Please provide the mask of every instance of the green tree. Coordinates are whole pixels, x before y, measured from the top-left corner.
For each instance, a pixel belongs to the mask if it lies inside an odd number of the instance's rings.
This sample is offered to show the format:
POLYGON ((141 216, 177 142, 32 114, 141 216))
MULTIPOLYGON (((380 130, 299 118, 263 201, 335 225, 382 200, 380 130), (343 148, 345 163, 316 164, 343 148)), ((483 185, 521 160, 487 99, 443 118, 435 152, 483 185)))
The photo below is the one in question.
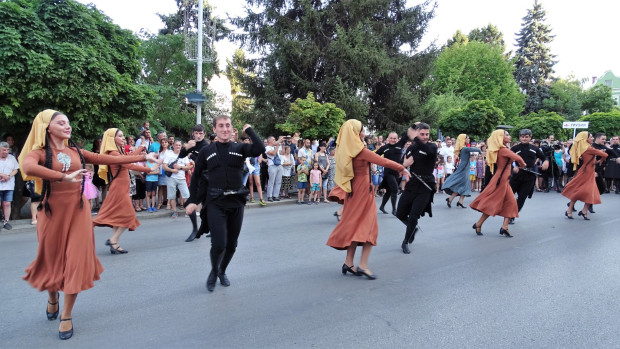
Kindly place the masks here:
POLYGON ((604 85, 594 85, 583 93, 582 108, 586 113, 590 114, 600 112, 606 113, 612 111, 616 103, 612 96, 612 91, 611 87, 604 85))
POLYGON ((251 53, 260 54, 260 58, 248 59, 246 69, 255 76, 243 84, 254 102, 253 114, 262 121, 264 130, 273 130, 275 124, 283 123, 288 114, 290 103, 313 91, 318 102, 333 102, 344 110, 348 116, 367 122, 371 128, 386 129, 406 125, 421 116, 421 108, 429 92, 420 87, 429 70, 436 53, 433 49, 420 50, 419 43, 434 12, 434 6, 428 1, 412 7, 399 0, 318 1, 312 0, 254 0, 246 16, 232 21, 246 32, 235 36, 251 53))
POLYGON ((512 136, 516 139, 518 136, 520 130, 526 128, 532 130, 532 138, 537 139, 542 139, 552 134, 558 139, 566 139, 567 134, 565 129, 563 129, 563 122, 567 120, 562 116, 555 112, 539 111, 541 112, 527 114, 518 120, 511 132, 512 136))
POLYGON ((450 47, 451 46, 455 44, 465 45, 470 42, 468 41, 470 40, 468 36, 461 32, 461 30, 457 30, 455 34, 448 40, 446 46, 450 47))
MULTIPOLYGON (((253 100, 244 89, 243 80, 253 78, 247 72, 245 68, 245 54, 241 49, 237 49, 234 54, 231 61, 227 58, 226 75, 231 85, 232 106, 231 115, 233 120, 238 120, 245 123, 255 124, 252 119, 253 100)), ((252 127, 258 129, 255 125, 252 127)))
POLYGON ((548 46, 551 42, 553 38, 550 27, 544 23, 546 14, 538 0, 535 0, 533 9, 528 10, 527 15, 523 19, 521 30, 517 35, 516 68, 514 74, 516 80, 521 89, 526 93, 527 97, 525 105, 524 113, 536 112, 543 107, 543 101, 550 97, 549 89, 547 83, 553 73, 553 67, 556 62, 553 60, 555 56, 552 55, 548 46))
POLYGON ((276 128, 288 133, 300 132, 300 134, 303 138, 318 139, 326 140, 330 137, 335 137, 338 133, 340 128, 345 121, 345 112, 332 103, 321 103, 316 101, 313 93, 310 91, 305 99, 298 98, 295 102, 290 104, 290 113, 285 123, 276 125, 276 128))
POLYGON ((136 83, 140 73, 138 54, 140 42, 130 31, 121 29, 94 7, 83 5, 72 0, 15 0, 0 2, 0 94, 0 121, 22 135, 27 132, 35 115, 42 109, 51 108, 67 113, 71 120, 76 137, 93 138, 107 128, 113 126, 124 128, 134 124, 139 124, 148 116, 154 95, 149 88, 136 83))
POLYGON ((438 120, 452 112, 452 111, 463 107, 468 103, 467 99, 452 92, 446 92, 448 93, 435 94, 430 97, 424 107, 424 114, 427 118, 420 120, 431 124, 429 125, 434 125, 438 120))
POLYGON ((603 132, 609 137, 616 135, 620 135, 620 110, 615 109, 609 112, 599 112, 584 116, 578 120, 581 121, 589 121, 589 126, 588 130, 593 133, 599 132, 603 132))
POLYGON ((433 91, 435 95, 452 93, 469 101, 489 99, 494 106, 502 110, 504 116, 509 117, 519 115, 523 107, 524 96, 520 93, 512 75, 514 68, 510 62, 505 59, 501 47, 476 41, 472 41, 465 45, 458 44, 445 48, 436 60, 430 81, 433 87, 433 91))
MULTIPOLYGON (((193 92, 196 86, 197 64, 186 59, 183 53, 184 45, 184 38, 182 34, 166 34, 152 35, 148 34, 140 49, 142 60, 142 75, 140 81, 155 91, 156 95, 153 105, 152 118, 158 121, 161 127, 179 137, 188 137, 190 128, 196 123, 196 106, 185 103, 185 94, 193 92)), ((208 99, 203 106, 203 111, 208 115, 210 110, 215 109, 212 92, 207 89, 204 93, 208 99)), ((215 73, 215 63, 203 63, 203 75, 208 81, 215 73)))
POLYGON ((582 116, 582 110, 583 90, 580 82, 573 79, 566 80, 562 79, 558 79, 551 82, 550 91, 550 98, 543 100, 543 106, 545 110, 557 113, 572 121, 576 120, 582 116))
POLYGON ((488 100, 471 100, 467 105, 462 108, 455 109, 439 120, 438 125, 444 134, 455 135, 462 133, 467 133, 473 139, 478 139, 485 138, 505 119, 502 110, 494 106, 492 101, 488 100))
POLYGON ((473 29, 468 35, 469 41, 477 41, 499 46, 502 50, 502 52, 505 51, 505 43, 503 39, 503 35, 495 25, 489 23, 486 27, 478 28, 473 29))

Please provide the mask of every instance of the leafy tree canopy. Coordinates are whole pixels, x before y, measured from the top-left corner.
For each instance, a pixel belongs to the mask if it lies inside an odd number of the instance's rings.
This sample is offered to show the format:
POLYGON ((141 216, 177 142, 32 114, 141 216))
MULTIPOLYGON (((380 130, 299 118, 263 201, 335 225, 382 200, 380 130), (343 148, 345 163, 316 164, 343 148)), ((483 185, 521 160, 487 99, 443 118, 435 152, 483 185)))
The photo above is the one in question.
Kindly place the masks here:
POLYGON ((465 45, 458 44, 445 48, 436 60, 432 74, 432 79, 428 80, 433 87, 433 91, 435 95, 450 93, 468 100, 490 100, 494 106, 502 110, 504 116, 509 117, 519 115, 523 107, 524 97, 518 88, 512 74, 514 69, 511 63, 504 58, 501 47, 476 41, 472 41, 465 45))
POLYGON ((532 130, 532 138, 537 139, 542 139, 547 137, 552 134, 558 139, 567 139, 567 133, 566 129, 563 129, 563 122, 567 120, 556 112, 539 111, 541 112, 528 114, 521 118, 513 125, 514 127, 510 133, 514 138, 518 138, 520 130, 526 128, 532 130))
POLYGON ((578 120, 581 121, 589 121, 589 131, 593 133, 600 132, 604 132, 608 138, 612 136, 620 135, 620 110, 615 109, 609 112, 599 112, 584 116, 578 120))
POLYGON ((567 119, 573 121, 582 116, 582 110, 583 90, 580 82, 573 79, 566 80, 562 79, 558 79, 551 82, 550 91, 550 98, 543 100, 543 106, 545 110, 558 113, 567 119))
POLYGON ((485 139, 505 119, 502 110, 494 106, 492 101, 488 100, 471 100, 467 105, 462 108, 456 109, 446 115, 439 120, 438 124, 444 134, 453 135, 457 135, 461 133, 466 133, 473 139, 485 139))
POLYGON ((0 95, 0 121, 14 129, 16 134, 24 135, 28 130, 35 115, 43 109, 52 108, 66 113, 72 121, 74 132, 77 137, 92 138, 102 133, 106 128, 115 126, 126 129, 131 125, 139 125, 149 113, 154 95, 150 89, 136 83, 140 73, 138 54, 140 42, 131 32, 120 28, 93 6, 86 6, 72 0, 8 0, 0 3, 0 95))
POLYGON ((606 113, 610 112, 614 109, 615 105, 615 101, 612 96, 612 91, 611 87, 604 85, 594 85, 583 93, 582 105, 582 109, 586 111, 589 114, 600 112, 606 113))
POLYGON ((338 108, 332 103, 321 103, 316 101, 312 92, 309 92, 305 99, 297 99, 290 107, 290 113, 285 123, 276 125, 276 128, 291 134, 299 131, 302 138, 319 139, 326 140, 331 137, 335 137, 338 133, 340 128, 345 121, 345 113, 342 109, 338 108))
POLYGON ((250 52, 260 54, 261 58, 247 60, 246 70, 255 75, 243 83, 254 104, 250 122, 260 121, 265 132, 273 132, 274 125, 283 123, 288 115, 290 103, 299 98, 305 98, 308 92, 314 92, 317 101, 334 103, 344 110, 348 116, 368 123, 370 127, 380 129, 397 128, 421 117, 421 107, 429 93, 421 85, 430 70, 430 65, 435 56, 434 49, 420 50, 420 42, 430 20, 434 14, 434 6, 428 1, 416 6, 407 6, 405 1, 395 0, 320 1, 310 0, 252 0, 246 16, 232 21, 246 32, 235 36, 250 52))

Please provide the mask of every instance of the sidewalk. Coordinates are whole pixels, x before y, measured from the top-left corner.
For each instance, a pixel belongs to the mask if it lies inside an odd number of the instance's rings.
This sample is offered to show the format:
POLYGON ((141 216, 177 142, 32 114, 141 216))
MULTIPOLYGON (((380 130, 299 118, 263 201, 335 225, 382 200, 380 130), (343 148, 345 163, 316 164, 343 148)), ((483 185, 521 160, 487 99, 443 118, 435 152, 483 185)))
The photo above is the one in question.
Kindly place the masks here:
MULTIPOLYGON (((11 230, 1 229, 0 235, 25 232, 36 232, 36 225, 30 225, 31 220, 28 218, 24 219, 10 221, 12 228, 11 230)), ((266 202, 266 206, 261 206, 257 201, 254 203, 247 202, 245 207, 248 209, 268 209, 272 206, 276 206, 296 203, 296 196, 289 199, 281 199, 281 201, 270 202, 266 202)), ((168 217, 173 213, 169 210, 162 209, 156 212, 148 212, 142 211, 136 213, 137 218, 140 220, 155 218, 168 217)), ((177 209, 179 213, 179 217, 176 219, 185 219, 186 216, 183 210, 177 209)), ((93 217, 95 217, 97 213, 93 213, 93 217)))

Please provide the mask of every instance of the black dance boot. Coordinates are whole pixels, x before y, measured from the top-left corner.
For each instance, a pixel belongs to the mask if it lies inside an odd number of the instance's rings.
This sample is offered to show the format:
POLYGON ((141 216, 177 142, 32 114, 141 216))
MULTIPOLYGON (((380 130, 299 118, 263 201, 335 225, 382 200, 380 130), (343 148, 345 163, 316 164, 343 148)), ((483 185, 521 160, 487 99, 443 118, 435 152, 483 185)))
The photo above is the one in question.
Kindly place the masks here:
POLYGON ((220 280, 221 285, 226 287, 230 286, 230 282, 226 274, 226 270, 234 254, 234 250, 233 252, 226 252, 223 257, 222 260, 218 274, 218 276, 220 280))
POLYGON ((192 231, 189 236, 185 241, 186 242, 190 242, 197 238, 199 238, 197 224, 196 213, 194 212, 187 217, 189 217, 192 224, 192 231))
POLYGON ((206 283, 206 287, 209 292, 213 292, 217 280, 218 274, 220 267, 220 262, 222 255, 222 253, 214 251, 213 246, 210 252, 210 256, 212 267, 211 271, 207 279, 206 283))

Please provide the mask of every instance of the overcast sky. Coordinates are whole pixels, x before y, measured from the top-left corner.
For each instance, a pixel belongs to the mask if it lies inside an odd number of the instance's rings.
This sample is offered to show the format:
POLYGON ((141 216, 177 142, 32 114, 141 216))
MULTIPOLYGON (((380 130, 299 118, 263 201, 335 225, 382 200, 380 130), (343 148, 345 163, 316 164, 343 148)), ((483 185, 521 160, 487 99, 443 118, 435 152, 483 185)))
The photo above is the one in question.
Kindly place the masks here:
MULTIPOLYGON (((612 70, 616 75, 620 75, 620 46, 618 42, 617 18, 620 14, 620 1, 606 0, 591 0, 584 2, 575 2, 563 0, 540 0, 547 13, 546 22, 550 26, 555 37, 550 47, 558 62, 554 68, 557 76, 565 78, 572 75, 579 79, 584 78, 600 77, 608 70, 612 70)), ((503 34, 508 50, 516 51, 514 35, 520 31, 522 19, 533 6, 534 0, 437 0, 438 6, 435 17, 431 22, 421 47, 427 47, 434 39, 441 46, 459 29, 466 34, 474 28, 494 24, 503 34)), ((156 13, 170 14, 176 11, 176 0, 78 0, 83 3, 93 3, 118 25, 137 33, 143 28, 155 34, 163 25, 156 13)), ((215 15, 226 18, 228 14, 233 17, 244 14, 245 0, 207 0, 215 9, 215 15)), ((229 42, 220 42, 216 46, 221 64, 225 63, 226 58, 230 58, 237 46, 229 42)), ((225 92, 228 88, 225 82, 217 79, 209 84, 215 90, 225 92)), ((418 0, 408 0, 410 6, 421 2, 418 0)))

